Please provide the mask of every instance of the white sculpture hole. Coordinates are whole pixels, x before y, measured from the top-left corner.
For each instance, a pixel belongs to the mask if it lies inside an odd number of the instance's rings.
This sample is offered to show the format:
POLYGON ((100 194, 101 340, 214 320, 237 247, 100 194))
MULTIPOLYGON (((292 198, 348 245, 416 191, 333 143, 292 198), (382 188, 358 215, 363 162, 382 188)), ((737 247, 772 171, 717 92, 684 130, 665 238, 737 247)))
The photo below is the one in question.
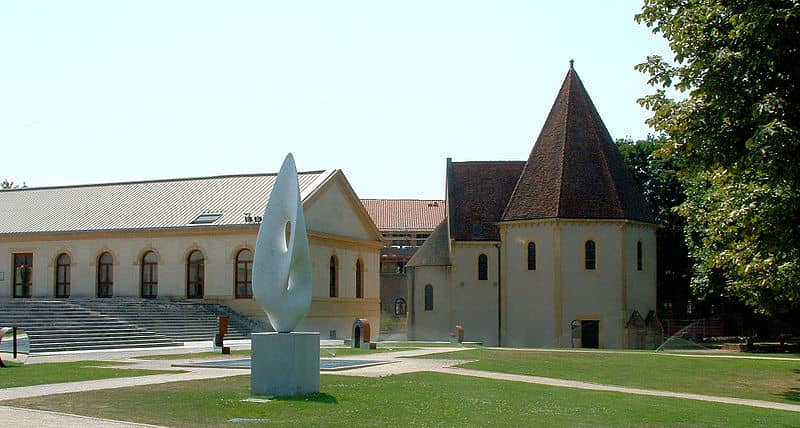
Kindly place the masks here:
POLYGON ((285 246, 284 248, 287 252, 288 250, 291 237, 291 222, 287 221, 285 225, 285 240, 284 242, 285 246))

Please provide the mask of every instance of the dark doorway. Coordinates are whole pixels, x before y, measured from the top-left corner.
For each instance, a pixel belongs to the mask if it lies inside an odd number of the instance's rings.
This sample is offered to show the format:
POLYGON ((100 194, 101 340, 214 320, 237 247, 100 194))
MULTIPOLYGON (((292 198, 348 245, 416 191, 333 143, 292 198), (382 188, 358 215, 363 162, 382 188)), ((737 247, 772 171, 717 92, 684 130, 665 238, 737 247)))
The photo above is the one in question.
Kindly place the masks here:
POLYGON ((31 292, 33 268, 33 253, 19 253, 14 255, 13 290, 13 297, 18 298, 31 298, 31 292))
POLYGON ((581 320, 581 344, 582 348, 599 348, 599 320, 581 320))
POLYGON ((360 326, 356 326, 354 329, 353 339, 354 347, 356 348, 360 348, 361 342, 361 330, 360 326))

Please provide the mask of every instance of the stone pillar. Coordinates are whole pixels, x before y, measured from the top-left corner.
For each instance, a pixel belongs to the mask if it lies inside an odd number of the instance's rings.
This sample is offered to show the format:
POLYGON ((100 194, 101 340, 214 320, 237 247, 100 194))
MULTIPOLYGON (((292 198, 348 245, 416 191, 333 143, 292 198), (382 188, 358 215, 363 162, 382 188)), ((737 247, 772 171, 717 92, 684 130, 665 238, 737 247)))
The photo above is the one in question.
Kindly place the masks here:
POLYGON ((260 395, 285 396, 296 396, 319 392, 320 388, 320 334, 316 332, 297 332, 285 333, 269 332, 269 333, 252 333, 251 366, 251 390, 253 394, 260 395))

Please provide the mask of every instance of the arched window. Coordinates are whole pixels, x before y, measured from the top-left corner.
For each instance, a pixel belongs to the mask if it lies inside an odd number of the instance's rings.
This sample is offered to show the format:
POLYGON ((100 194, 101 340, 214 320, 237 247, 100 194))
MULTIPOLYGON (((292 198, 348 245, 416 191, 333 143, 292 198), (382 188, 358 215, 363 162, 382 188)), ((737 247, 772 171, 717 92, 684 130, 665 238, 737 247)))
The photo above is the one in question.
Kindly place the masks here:
POLYGON ((527 270, 536 270, 536 246, 534 242, 529 242, 527 249, 527 270))
POLYGON ((356 263, 356 288, 355 292, 356 298, 363 298, 363 271, 362 262, 359 258, 356 263))
POLYGON ((643 263, 642 262, 642 245, 641 241, 637 241, 636 254, 636 260, 637 270, 641 271, 643 263))
POLYGON ((478 280, 488 280, 488 257, 484 254, 480 254, 478 258, 478 280))
POLYGON ((57 258, 56 263, 55 286, 55 297, 60 298, 65 298, 69 297, 70 291, 70 270, 71 260, 69 254, 60 254, 57 258))
POLYGON ((235 281, 235 298, 252 298, 252 273, 253 253, 248 249, 241 249, 236 256, 235 281))
POLYGON ((158 273, 158 259, 156 254, 152 250, 145 253, 142 259, 141 270, 141 298, 157 298, 158 273))
POLYGON ((434 307, 433 294, 433 286, 429 284, 424 287, 424 311, 432 311, 434 307))
POLYGON ((406 303, 405 299, 401 298, 396 298, 394 308, 395 316, 401 316, 406 315, 407 312, 406 303))
POLYGON ((331 256, 329 264, 329 297, 338 297, 338 260, 336 256, 331 256))
POLYGON ((107 252, 103 252, 98 259, 97 272, 97 298, 108 298, 112 297, 113 289, 113 258, 111 254, 107 252))
POLYGON ((595 243, 592 239, 585 242, 585 269, 590 270, 594 270, 596 267, 596 250, 595 243))
POLYGON ((189 255, 187 259, 187 298, 193 299, 196 298, 203 298, 204 292, 204 256, 202 252, 198 250, 194 250, 189 255))

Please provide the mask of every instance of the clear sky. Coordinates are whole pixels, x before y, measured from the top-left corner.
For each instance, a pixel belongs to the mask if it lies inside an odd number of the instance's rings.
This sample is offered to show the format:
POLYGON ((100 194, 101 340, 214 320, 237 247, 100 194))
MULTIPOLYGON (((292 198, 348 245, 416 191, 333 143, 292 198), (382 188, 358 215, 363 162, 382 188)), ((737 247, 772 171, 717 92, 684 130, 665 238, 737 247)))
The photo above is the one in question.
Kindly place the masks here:
POLYGON ((665 41, 634 21, 642 0, 510 1, 327 1, 207 1, 119 0, 0 1, 0 176, 32 187, 277 171, 286 152, 293 152, 300 170, 342 169, 361 198, 444 198, 445 160, 526 160, 572 60, 613 138, 643 138, 651 131, 643 122, 649 115, 635 100, 653 90, 633 67, 654 52, 670 58, 665 41))

